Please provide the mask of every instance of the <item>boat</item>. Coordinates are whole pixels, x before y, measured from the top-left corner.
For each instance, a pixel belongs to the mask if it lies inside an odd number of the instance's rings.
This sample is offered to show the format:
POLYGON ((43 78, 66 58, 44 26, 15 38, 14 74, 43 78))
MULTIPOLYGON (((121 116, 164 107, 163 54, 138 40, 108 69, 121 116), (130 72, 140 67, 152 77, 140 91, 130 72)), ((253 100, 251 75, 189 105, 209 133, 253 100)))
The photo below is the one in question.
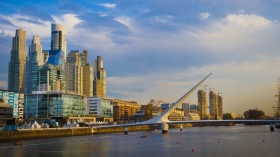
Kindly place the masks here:
POLYGON ((15 146, 23 145, 27 145, 26 144, 22 142, 22 140, 20 140, 20 141, 15 143, 15 146))
POLYGON ((141 138, 147 138, 147 135, 142 135, 141 138))

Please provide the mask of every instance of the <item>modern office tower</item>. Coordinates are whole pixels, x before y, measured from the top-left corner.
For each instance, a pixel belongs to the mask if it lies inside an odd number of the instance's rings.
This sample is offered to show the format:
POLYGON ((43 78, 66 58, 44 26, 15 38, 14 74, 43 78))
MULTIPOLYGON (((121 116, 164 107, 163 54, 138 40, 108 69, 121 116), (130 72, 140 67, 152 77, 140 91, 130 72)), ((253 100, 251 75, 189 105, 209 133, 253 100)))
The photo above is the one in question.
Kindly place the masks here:
POLYGON ((103 67, 103 62, 101 58, 101 56, 97 56, 97 60, 94 61, 94 72, 93 89, 93 96, 102 97, 102 98, 106 98, 106 72, 104 68, 103 67))
POLYGON ((209 96, 209 108, 210 114, 212 117, 213 115, 216 120, 218 117, 218 107, 217 105, 218 101, 216 93, 214 91, 210 91, 209 96))
POLYGON ((79 116, 83 117, 85 115, 86 109, 86 96, 82 95, 78 95, 69 93, 59 92, 50 91, 48 92, 38 92, 34 94, 26 94, 24 97, 25 110, 24 112, 25 118, 35 118, 58 117, 62 117, 79 116))
POLYGON ((43 65, 44 63, 44 55, 42 52, 42 47, 40 43, 40 39, 39 36, 33 36, 32 44, 29 47, 29 53, 28 58, 26 64, 26 77, 25 82, 26 80, 25 87, 25 93, 27 94, 31 94, 33 90, 34 91, 38 91, 38 73, 39 67, 43 65))
POLYGON ((63 53, 63 57, 66 62, 66 42, 65 31, 65 27, 61 25, 57 24, 52 24, 51 27, 51 50, 61 50, 63 53))
POLYGON ((218 115, 221 120, 223 117, 223 104, 222 97, 218 95, 218 115))
POLYGON ((198 93, 198 102, 199 114, 201 118, 201 119, 205 118, 207 113, 206 98, 206 92, 203 90, 199 90, 198 93))
POLYGON ((67 57, 67 62, 65 65, 66 79, 66 83, 67 91, 71 91, 79 95, 83 95, 83 69, 81 65, 81 57, 78 50, 71 50, 67 57))
POLYGON ((17 29, 16 32, 15 37, 13 37, 12 44, 12 49, 10 53, 9 71, 8 82, 8 90, 21 93, 24 93, 25 85, 25 75, 26 55, 26 31, 25 31, 22 29, 17 29))
POLYGON ((66 77, 65 70, 61 67, 50 64, 46 64, 41 67, 40 67, 38 71, 39 75, 39 88, 38 86, 39 91, 65 91, 66 89, 66 77))
MULTIPOLYGON (((89 96, 89 97, 93 96, 93 83, 92 78, 93 70, 92 66, 88 63, 88 54, 87 50, 84 50, 82 54, 81 52, 81 61, 83 68, 83 95, 89 96)), ((106 91, 106 88, 105 89, 106 91)))

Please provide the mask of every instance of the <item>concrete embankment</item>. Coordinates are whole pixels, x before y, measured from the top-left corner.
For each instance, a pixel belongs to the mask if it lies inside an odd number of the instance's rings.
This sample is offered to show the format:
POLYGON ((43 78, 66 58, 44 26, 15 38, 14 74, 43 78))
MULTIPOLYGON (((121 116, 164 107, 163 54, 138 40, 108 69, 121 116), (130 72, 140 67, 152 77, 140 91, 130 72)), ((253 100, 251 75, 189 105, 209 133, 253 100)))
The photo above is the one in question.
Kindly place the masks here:
MULTIPOLYGON (((50 138, 68 136, 76 136, 83 135, 100 134, 109 133, 124 132, 124 127, 102 128, 94 128, 96 127, 90 128, 81 127, 79 128, 61 128, 31 129, 27 129, 15 131, 0 131, 0 142, 13 141, 25 140, 29 139, 50 138)), ((160 124, 156 124, 158 125, 151 125, 133 126, 129 126, 128 128, 128 132, 137 131, 146 131, 158 129, 161 129, 160 124)), ((226 122, 228 123, 187 123, 183 124, 184 128, 188 127, 211 126, 231 126, 235 125, 234 123, 230 123, 226 122)), ((169 128, 180 128, 181 124, 174 124, 169 126, 169 128)))
MULTIPOLYGON (((48 138, 59 137, 68 136, 89 135, 94 134, 111 133, 122 132, 124 131, 124 127, 109 128, 85 128, 79 127, 81 128, 61 128, 35 129, 29 129, 14 131, 0 131, 0 142, 10 141, 14 141, 31 139, 48 138)), ((143 131, 150 130, 154 128, 153 126, 147 126, 143 125, 145 126, 134 126, 128 127, 128 131, 143 131)))

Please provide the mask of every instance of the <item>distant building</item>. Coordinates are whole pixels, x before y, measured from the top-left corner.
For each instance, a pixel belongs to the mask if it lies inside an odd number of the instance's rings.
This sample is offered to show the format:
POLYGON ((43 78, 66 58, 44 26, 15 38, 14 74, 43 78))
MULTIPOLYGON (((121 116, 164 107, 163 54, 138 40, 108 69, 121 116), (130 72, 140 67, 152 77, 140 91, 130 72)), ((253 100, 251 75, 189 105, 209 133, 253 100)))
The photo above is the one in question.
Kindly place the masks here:
POLYGON ((191 104, 190 106, 190 110, 195 111, 197 111, 197 105, 195 104, 191 104))
POLYGON ((189 103, 182 103, 182 109, 185 110, 189 110, 190 108, 189 103))
POLYGON ((0 126, 4 126, 7 125, 7 121, 9 120, 13 120, 13 108, 10 104, 6 103, 5 104, 1 98, 0 100, 0 126))
POLYGON ((173 105, 170 103, 165 103, 161 104, 162 111, 163 110, 164 110, 171 107, 173 105))
POLYGON ((29 53, 28 58, 26 64, 25 89, 25 93, 27 94, 31 94, 33 90, 34 91, 38 91, 38 87, 39 83, 38 82, 39 78, 38 71, 41 65, 42 66, 44 63, 44 55, 42 52, 42 47, 40 43, 40 39, 39 36, 33 36, 33 39, 31 44, 29 47, 29 53))
POLYGON ((190 113, 185 114, 184 116, 184 120, 200 120, 200 117, 198 113, 188 112, 190 113))
POLYGON ((87 115, 94 115, 107 118, 113 118, 113 108, 112 101, 109 99, 94 97, 87 97, 87 115))
POLYGON ((12 49, 10 53, 9 71, 8 78, 8 90, 11 91, 22 93, 26 92, 25 91, 25 75, 26 55, 26 31, 25 31, 22 29, 17 29, 16 32, 15 37, 13 37, 12 44, 12 49))
POLYGON ((65 117, 80 116, 84 116, 86 113, 86 96, 67 93, 61 92, 49 91, 38 91, 36 92, 32 92, 35 94, 26 94, 24 98, 25 106, 25 110, 24 112, 25 118, 38 118, 57 117, 65 117))
POLYGON ((182 121, 184 118, 184 110, 180 109, 175 109, 173 112, 172 111, 168 117, 168 120, 173 121, 182 121))
POLYGON ((198 103, 199 115, 202 119, 206 117, 207 113, 206 98, 206 92, 203 90, 199 90, 198 93, 198 103))
POLYGON ((106 71, 103 67, 103 62, 101 58, 101 56, 97 56, 97 60, 94 61, 94 71, 93 90, 93 96, 106 98, 106 71))
POLYGON ((133 115, 138 111, 140 111, 141 105, 139 104, 135 101, 127 101, 118 99, 114 99, 112 103, 113 103, 113 115, 114 121, 121 123, 127 123, 133 121, 134 121, 134 119, 133 115))

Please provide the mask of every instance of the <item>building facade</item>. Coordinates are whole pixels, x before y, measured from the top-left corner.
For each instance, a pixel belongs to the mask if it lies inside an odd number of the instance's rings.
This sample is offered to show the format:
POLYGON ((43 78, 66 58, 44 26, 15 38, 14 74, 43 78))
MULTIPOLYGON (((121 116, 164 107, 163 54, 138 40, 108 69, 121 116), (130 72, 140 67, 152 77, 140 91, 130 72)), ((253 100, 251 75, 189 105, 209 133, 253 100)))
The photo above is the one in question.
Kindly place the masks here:
MULTIPOLYGON (((84 50, 82 54, 81 52, 81 61, 83 68, 83 95, 85 95, 91 97, 93 96, 93 68, 88 62, 88 51, 86 50, 84 50)), ((105 89, 106 91, 106 86, 105 89)))
POLYGON ((8 90, 16 92, 23 93, 25 92, 25 75, 26 55, 26 31, 25 31, 22 29, 17 29, 16 32, 15 37, 13 37, 12 42, 12 49, 10 53, 9 71, 8 78, 8 90))
POLYGON ((222 98, 219 94, 218 97, 218 115, 221 120, 223 117, 223 103, 222 98))
POLYGON ((209 108, 210 116, 212 116, 215 118, 213 119, 218 119, 218 99, 217 95, 214 91, 210 91, 209 96, 209 108))
POLYGON ((109 99, 94 97, 88 97, 87 100, 87 115, 95 115, 99 117, 109 118, 113 118, 113 108, 112 101, 109 99))
POLYGON ((25 118, 36 118, 57 117, 65 117, 80 116, 84 116, 86 112, 86 96, 67 93, 59 92, 58 92, 36 91, 38 92, 32 92, 35 94, 27 94, 24 96, 25 106, 25 110, 24 112, 25 118))
POLYGON ((25 88, 25 93, 27 94, 31 94, 33 90, 34 91, 38 91, 38 80, 39 80, 38 76, 38 71, 41 65, 42 66, 44 63, 44 56, 42 52, 42 47, 40 43, 40 38, 37 36, 33 36, 33 39, 31 44, 29 47, 29 53, 28 58, 26 64, 26 69, 25 88))
POLYGON ((2 102, 7 104, 11 105, 12 109, 12 118, 17 119, 17 121, 21 122, 23 121, 24 107, 24 94, 18 93, 19 92, 14 92, 6 90, 0 90, 0 98, 2 102))
POLYGON ((52 24, 51 27, 51 50, 61 50, 63 55, 63 59, 66 60, 66 38, 65 27, 61 25, 57 24, 52 24))
POLYGON ((140 111, 141 107, 142 106, 135 101, 127 101, 118 99, 114 99, 112 103, 113 105, 113 117, 115 122, 121 123, 125 123, 134 122, 134 119, 133 115, 138 111, 140 111))
POLYGON ((97 56, 97 60, 94 61, 94 68, 93 66, 94 72, 93 89, 93 96, 106 98, 106 71, 103 67, 103 62, 101 58, 101 56, 97 56))
POLYGON ((67 63, 65 64, 66 80, 66 87, 67 91, 72 91, 76 94, 83 94, 83 69, 81 63, 81 57, 78 50, 71 50, 67 57, 67 63))
POLYGON ((41 67, 40 67, 38 72, 39 74, 39 88, 38 86, 39 91, 66 91, 66 77, 65 70, 58 66, 55 66, 51 64, 46 64, 41 67))
POLYGON ((201 118, 202 119, 206 117, 207 113, 206 98, 206 92, 203 90, 199 90, 198 93, 198 103, 199 115, 201 118))

